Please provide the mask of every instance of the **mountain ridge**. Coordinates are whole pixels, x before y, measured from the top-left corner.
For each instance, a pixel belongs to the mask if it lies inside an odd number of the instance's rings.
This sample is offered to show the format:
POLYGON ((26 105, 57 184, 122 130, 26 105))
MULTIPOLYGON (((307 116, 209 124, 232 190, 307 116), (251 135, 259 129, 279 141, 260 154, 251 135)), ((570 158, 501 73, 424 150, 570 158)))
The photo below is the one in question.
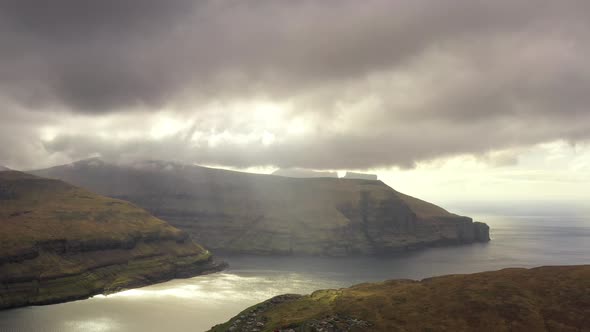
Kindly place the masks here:
POLYGON ((147 285, 179 277, 188 277, 219 270, 225 265, 213 261, 212 254, 191 240, 187 234, 152 216, 148 212, 125 201, 104 197, 71 185, 60 180, 43 178, 16 171, 0 172, 0 309, 30 305, 48 304, 86 298, 95 294, 116 292, 125 289, 147 285))
POLYGON ((333 178, 294 178, 246 173, 161 161, 146 161, 127 164, 117 164, 91 160, 31 172, 41 176, 58 178, 107 196, 127 200, 146 209, 156 216, 189 233, 200 243, 213 251, 235 253, 270 254, 349 255, 360 254, 383 254, 401 252, 424 247, 489 241, 489 229, 486 224, 474 222, 471 218, 453 214, 435 205, 398 192, 378 180, 368 180, 333 178))
POLYGON ((338 178, 338 172, 317 171, 295 168, 288 168, 286 169, 279 169, 270 174, 277 176, 297 178, 312 178, 323 177, 338 178))

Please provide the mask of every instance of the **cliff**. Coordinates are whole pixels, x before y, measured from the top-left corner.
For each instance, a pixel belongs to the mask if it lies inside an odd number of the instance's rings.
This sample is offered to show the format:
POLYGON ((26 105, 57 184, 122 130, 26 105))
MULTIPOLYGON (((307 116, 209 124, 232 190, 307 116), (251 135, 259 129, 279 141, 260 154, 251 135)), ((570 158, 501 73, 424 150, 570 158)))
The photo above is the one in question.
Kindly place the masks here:
POLYGON ((99 160, 89 160, 34 172, 39 175, 62 179, 105 195, 130 201, 146 209, 156 216, 189 233, 200 243, 213 251, 262 254, 300 254, 323 255, 385 254, 432 246, 489 241, 489 228, 484 223, 474 223, 471 218, 455 215, 437 206, 397 192, 380 181, 330 178, 302 179, 244 173, 157 161, 144 162, 127 165, 110 164, 99 160))
POLYGON ((152 216, 147 212, 127 202, 100 196, 57 180, 46 179, 14 171, 2 171, 0 175, 0 309, 21 306, 47 304, 85 298, 100 293, 109 293, 163 281, 178 277, 189 277, 219 269, 223 266, 213 261, 210 253, 191 240, 187 234, 152 216))
POLYGON ((213 327, 210 332, 233 331, 388 331, 588 331, 590 324, 590 265, 579 266, 545 267, 530 269, 515 268, 467 275, 451 275, 426 279, 421 281, 399 280, 363 284, 344 289, 317 291, 310 295, 282 295, 247 309, 226 323, 213 327))

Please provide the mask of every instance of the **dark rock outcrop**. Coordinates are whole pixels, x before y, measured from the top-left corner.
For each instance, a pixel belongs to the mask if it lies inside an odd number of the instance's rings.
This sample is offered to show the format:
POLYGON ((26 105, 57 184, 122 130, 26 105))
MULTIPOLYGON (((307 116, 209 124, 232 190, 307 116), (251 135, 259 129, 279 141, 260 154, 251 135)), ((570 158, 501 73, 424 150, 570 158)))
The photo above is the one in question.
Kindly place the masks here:
POLYGON ((486 242, 490 241, 490 228, 487 224, 480 222, 475 222, 473 223, 474 227, 474 236, 475 236, 474 240, 478 242, 486 242))
POLYGON ((302 179, 244 173, 194 166, 154 161, 123 165, 111 164, 95 160, 90 160, 34 172, 39 175, 61 179, 92 190, 101 194, 130 201, 146 209, 156 216, 187 232, 197 241, 213 251, 258 254, 295 254, 328 255, 383 254, 402 252, 430 246, 462 244, 489 240, 487 228, 469 218, 453 214, 437 206, 400 193, 380 181, 330 178, 314 178, 302 179))

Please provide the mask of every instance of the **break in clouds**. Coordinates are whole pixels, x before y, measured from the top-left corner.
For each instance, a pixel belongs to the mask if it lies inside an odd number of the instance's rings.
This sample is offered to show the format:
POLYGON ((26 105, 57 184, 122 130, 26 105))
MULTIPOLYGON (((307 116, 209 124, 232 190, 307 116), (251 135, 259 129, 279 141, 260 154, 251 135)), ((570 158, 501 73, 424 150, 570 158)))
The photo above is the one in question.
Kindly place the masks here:
POLYGON ((560 139, 576 143, 590 140, 590 68, 587 56, 590 52, 589 1, 475 1, 471 0, 367 1, 267 1, 111 0, 97 1, 59 0, 48 2, 29 0, 8 0, 0 2, 0 163, 11 167, 32 168, 99 155, 110 159, 149 158, 241 167, 265 165, 322 169, 363 168, 394 166, 411 167, 415 162, 460 154, 483 155, 491 151, 516 149, 560 139))

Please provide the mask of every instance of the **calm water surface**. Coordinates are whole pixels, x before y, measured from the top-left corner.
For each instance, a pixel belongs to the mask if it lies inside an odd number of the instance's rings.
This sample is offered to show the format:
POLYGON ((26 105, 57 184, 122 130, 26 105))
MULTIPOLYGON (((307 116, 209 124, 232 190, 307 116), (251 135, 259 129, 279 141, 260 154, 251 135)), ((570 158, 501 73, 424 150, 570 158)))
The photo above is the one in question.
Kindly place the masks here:
POLYGON ((308 293, 318 289, 344 287, 363 282, 397 278, 407 278, 418 279, 443 274, 476 272, 511 267, 529 267, 547 265, 590 264, 590 217, 491 217, 478 217, 492 227, 492 243, 425 250, 401 257, 379 258, 309 258, 225 257, 232 267, 222 273, 182 280, 177 280, 107 296, 99 296, 86 300, 54 305, 22 308, 0 312, 0 331, 21 332, 35 331, 60 332, 84 331, 93 332, 128 331, 205 331, 214 325, 225 321, 247 307, 278 294, 289 293, 308 293))

